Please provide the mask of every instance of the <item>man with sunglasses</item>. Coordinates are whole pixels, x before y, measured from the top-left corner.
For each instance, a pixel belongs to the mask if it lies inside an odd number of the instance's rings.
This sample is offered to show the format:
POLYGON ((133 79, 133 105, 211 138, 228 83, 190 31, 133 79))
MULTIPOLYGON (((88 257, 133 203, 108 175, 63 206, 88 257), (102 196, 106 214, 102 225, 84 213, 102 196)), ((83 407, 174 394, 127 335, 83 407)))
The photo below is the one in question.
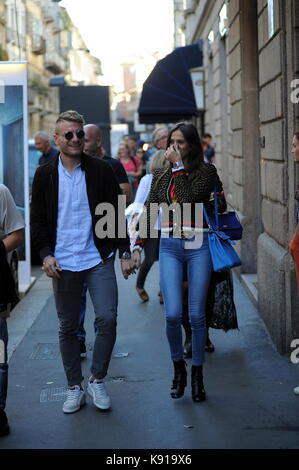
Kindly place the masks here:
POLYGON ((82 386, 83 379, 81 367, 79 343, 77 337, 82 289, 86 281, 93 304, 97 329, 93 351, 91 374, 87 389, 96 407, 102 409, 110 409, 110 399, 103 380, 106 376, 116 336, 117 298, 117 287, 114 269, 114 253, 118 248, 122 272, 125 279, 134 271, 130 253, 129 237, 117 238, 118 200, 120 190, 112 169, 100 159, 88 156, 83 152, 84 142, 83 117, 75 111, 66 111, 59 116, 56 122, 54 140, 60 152, 56 159, 37 169, 32 185, 31 224, 32 239, 43 261, 43 268, 47 275, 52 278, 56 306, 59 322, 59 338, 61 354, 68 383, 67 398, 63 405, 63 413, 72 413, 78 411, 85 402, 85 393, 82 386), (98 214, 96 209, 99 203, 109 203, 114 207, 115 217, 111 222, 116 230, 114 238, 106 236, 100 238, 96 236, 97 231, 96 226, 106 214, 98 214))
MULTIPOLYGON (((102 136, 101 129, 97 126, 93 124, 86 124, 84 127, 84 151, 87 155, 99 158, 108 163, 111 167, 122 192, 126 197, 126 205, 131 204, 132 196, 131 185, 129 184, 127 175, 122 164, 117 159, 106 156, 102 144, 102 136)), ((86 332, 84 326, 86 307, 86 298, 87 286, 85 283, 82 294, 80 313, 80 322, 77 334, 80 346, 80 356, 82 359, 86 357, 86 346, 85 342, 86 336, 86 332)))

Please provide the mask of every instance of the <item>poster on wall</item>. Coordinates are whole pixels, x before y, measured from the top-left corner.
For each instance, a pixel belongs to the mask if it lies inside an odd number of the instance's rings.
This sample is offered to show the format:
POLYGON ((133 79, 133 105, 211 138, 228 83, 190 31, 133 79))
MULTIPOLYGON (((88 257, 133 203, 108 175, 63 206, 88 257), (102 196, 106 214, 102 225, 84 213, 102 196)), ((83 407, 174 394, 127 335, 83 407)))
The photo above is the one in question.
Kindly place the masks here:
POLYGON ((25 221, 25 241, 23 246, 18 251, 18 266, 19 290, 21 293, 26 291, 31 283, 30 256, 29 213, 29 192, 28 169, 28 138, 27 131, 28 127, 27 90, 27 64, 24 62, 0 62, 0 182, 8 187, 14 199, 18 209, 21 213, 25 221))

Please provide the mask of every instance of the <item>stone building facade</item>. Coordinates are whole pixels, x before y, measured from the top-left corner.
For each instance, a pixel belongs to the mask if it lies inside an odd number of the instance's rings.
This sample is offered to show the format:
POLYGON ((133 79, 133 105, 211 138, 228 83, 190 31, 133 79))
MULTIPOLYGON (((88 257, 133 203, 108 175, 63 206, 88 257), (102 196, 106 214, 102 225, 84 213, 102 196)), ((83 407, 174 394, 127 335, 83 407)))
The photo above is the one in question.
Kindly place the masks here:
POLYGON ((66 10, 57 3, 51 0, 1 0, 0 5, 0 61, 28 61, 28 120, 29 126, 28 133, 30 138, 39 130, 44 130, 52 133, 59 110, 59 102, 58 87, 49 86, 49 80, 54 77, 63 76, 69 85, 99 85, 100 67, 100 61, 91 55, 82 38, 79 31, 73 24, 66 10))
POLYGON ((299 69, 299 1, 293 0, 184 0, 185 13, 182 24, 177 25, 185 34, 186 45, 202 39, 204 44, 205 96, 205 112, 201 117, 204 130, 213 135, 216 146, 216 163, 225 187, 228 201, 238 211, 244 227, 244 236, 238 248, 243 262, 239 274, 257 306, 275 345, 281 353, 288 352, 292 338, 299 338, 299 302, 296 287, 294 265, 288 253, 288 244, 295 227, 295 212, 294 193, 299 174, 291 155, 291 143, 294 130, 299 127, 299 79, 297 84, 299 69))

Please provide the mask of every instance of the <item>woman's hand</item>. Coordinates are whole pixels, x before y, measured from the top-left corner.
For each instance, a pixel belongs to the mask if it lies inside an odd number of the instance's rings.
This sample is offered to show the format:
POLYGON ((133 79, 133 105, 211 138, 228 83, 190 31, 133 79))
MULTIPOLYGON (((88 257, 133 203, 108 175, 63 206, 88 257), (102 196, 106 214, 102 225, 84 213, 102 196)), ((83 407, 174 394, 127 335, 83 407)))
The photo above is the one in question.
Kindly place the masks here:
POLYGON ((135 213, 131 218, 131 220, 129 224, 128 225, 128 231, 130 238, 137 238, 138 234, 138 232, 136 228, 139 220, 139 213, 135 213))
POLYGON ((171 145, 165 152, 165 157, 169 162, 173 163, 182 161, 182 157, 180 152, 177 146, 173 145, 171 145))

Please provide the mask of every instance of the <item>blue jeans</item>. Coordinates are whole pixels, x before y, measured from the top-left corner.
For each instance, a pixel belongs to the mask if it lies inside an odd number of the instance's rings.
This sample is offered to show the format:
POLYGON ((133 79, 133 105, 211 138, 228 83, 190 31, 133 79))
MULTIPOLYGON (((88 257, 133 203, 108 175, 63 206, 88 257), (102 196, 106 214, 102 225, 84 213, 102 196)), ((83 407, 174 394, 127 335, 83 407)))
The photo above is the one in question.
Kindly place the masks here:
POLYGON ((4 410, 6 403, 7 394, 8 380, 8 374, 7 353, 8 335, 6 318, 0 316, 0 409, 4 410))
POLYGON ((189 316, 192 332, 192 359, 195 366, 203 365, 204 359, 204 351, 206 336, 205 313, 205 307, 207 295, 212 269, 212 265, 208 243, 207 233, 203 233, 203 241, 201 247, 192 249, 190 243, 192 239, 186 240, 172 237, 160 239, 160 281, 164 302, 166 321, 166 334, 170 347, 171 357, 174 362, 183 359, 183 351, 181 321, 182 317, 182 296, 183 264, 185 261, 187 267, 188 283, 188 294, 189 316))

